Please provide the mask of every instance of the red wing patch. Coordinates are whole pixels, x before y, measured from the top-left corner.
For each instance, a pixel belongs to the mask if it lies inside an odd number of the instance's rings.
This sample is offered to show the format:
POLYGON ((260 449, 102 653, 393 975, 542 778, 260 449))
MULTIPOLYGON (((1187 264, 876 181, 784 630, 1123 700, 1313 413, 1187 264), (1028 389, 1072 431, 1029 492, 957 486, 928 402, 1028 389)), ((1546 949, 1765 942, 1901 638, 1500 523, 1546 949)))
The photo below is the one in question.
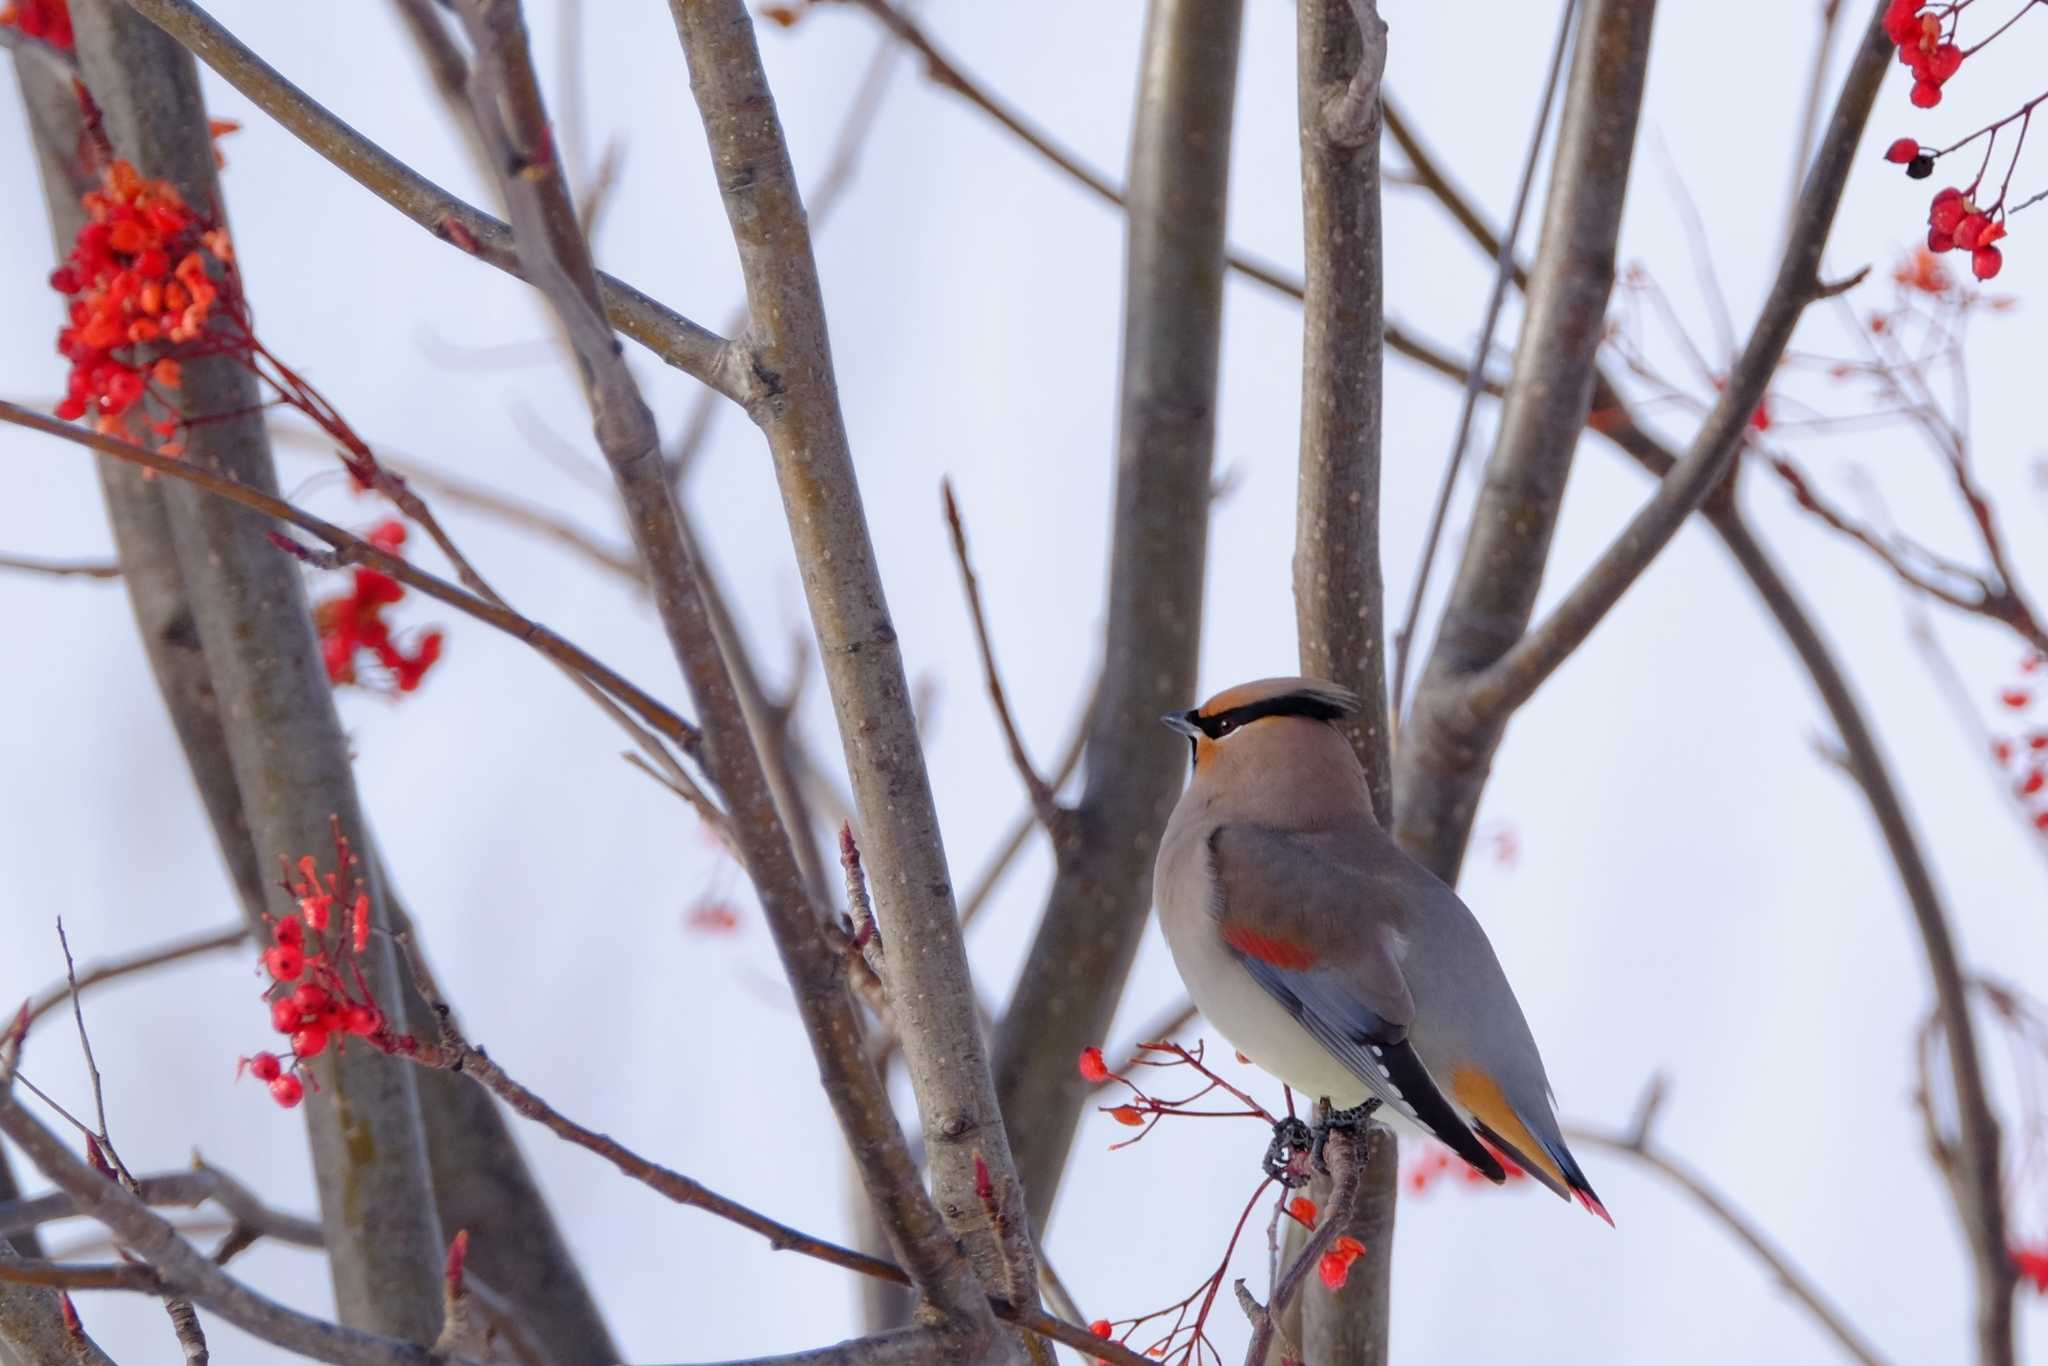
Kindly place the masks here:
POLYGON ((1281 969, 1299 971, 1314 967, 1320 956, 1307 947, 1291 941, 1266 934, 1241 922, 1224 921, 1220 925, 1220 932, 1226 943, 1239 952, 1281 969))

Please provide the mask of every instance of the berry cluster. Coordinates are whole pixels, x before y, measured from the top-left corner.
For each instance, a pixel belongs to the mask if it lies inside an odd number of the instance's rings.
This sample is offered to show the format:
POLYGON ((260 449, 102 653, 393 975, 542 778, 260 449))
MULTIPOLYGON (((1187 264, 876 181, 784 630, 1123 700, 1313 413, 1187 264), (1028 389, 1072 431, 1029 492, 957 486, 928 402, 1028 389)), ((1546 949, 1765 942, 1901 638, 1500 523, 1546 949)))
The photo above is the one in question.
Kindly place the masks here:
MULTIPOLYGON (((1992 759, 2011 780, 2013 792, 2034 829, 2048 836, 2048 730, 2037 726, 2020 735, 1992 740, 1992 759)), ((2034 708, 2038 692, 2032 681, 2048 664, 2040 654, 2030 654, 2022 661, 2021 672, 2029 677, 2002 690, 1998 698, 2005 710, 2022 714, 2034 708)))
POLYGON ((305 1061, 356 1036, 387 1052, 392 1044, 382 1014, 362 972, 359 958, 368 947, 371 925, 370 897, 358 874, 359 861, 337 821, 334 833, 335 871, 323 875, 312 855, 301 857, 295 869, 287 868, 284 886, 297 905, 293 915, 269 918, 273 943, 262 953, 262 965, 273 984, 267 991, 273 1029, 289 1038, 289 1064, 267 1050, 241 1060, 240 1066, 267 1084, 274 1101, 287 1109, 300 1103, 306 1088, 298 1072, 305 1061))
MULTIPOLYGON (((1306 1151, 1295 1151, 1279 1171, 1270 1166, 1237 1219, 1219 1265, 1185 1297, 1161 1309, 1127 1319, 1093 1321, 1089 1327, 1096 1337, 1138 1348, 1132 1337, 1149 1324, 1158 1335, 1142 1347, 1143 1354, 1177 1366, 1201 1366, 1221 1359, 1205 1330, 1249 1219, 1272 1186, 1280 1185, 1275 1220, 1284 1215, 1313 1230, 1320 1214, 1314 1201, 1293 1191, 1308 1180, 1306 1151)), ((1185 1096, 1165 1101, 1147 1093, 1128 1077, 1110 1068, 1100 1047, 1085 1047, 1077 1057, 1078 1076, 1091 1085, 1119 1084, 1131 1094, 1128 1103, 1098 1107, 1116 1122, 1142 1131, 1111 1148, 1122 1148, 1145 1137, 1159 1121, 1168 1116, 1242 1117, 1259 1119, 1264 1126, 1276 1126, 1276 1116, 1205 1064, 1202 1046, 1190 1049, 1168 1042, 1138 1043, 1130 1067, 1189 1068, 1206 1083, 1185 1096), (1209 1108, 1197 1104, 1221 1092, 1243 1108, 1209 1108)), ((1356 1238, 1339 1236, 1318 1261, 1317 1273, 1330 1290, 1342 1289, 1353 1265, 1367 1250, 1356 1238)), ((1236 1054, 1238 1063, 1249 1063, 1243 1054, 1236 1054)))
MULTIPOLYGON (((394 638, 384 610, 404 598, 405 587, 388 575, 366 566, 353 569, 350 593, 317 602, 313 615, 330 681, 335 684, 361 684, 357 656, 367 654, 386 670, 391 687, 400 693, 413 692, 441 655, 444 634, 436 627, 422 632, 408 653, 394 638)), ((389 519, 373 528, 366 539, 393 555, 400 554, 408 533, 400 522, 389 519)))
POLYGON ((2002 208, 1996 205, 1988 212, 1978 206, 1973 197, 1974 185, 1971 193, 1951 187, 1937 193, 1930 206, 1927 247, 1936 254, 1958 249, 1969 252, 1973 274, 1981 281, 1996 277, 2002 267, 2002 253, 1995 244, 2005 236, 2007 231, 2002 208))
POLYGON ((1957 5, 1926 7, 1918 0, 1890 0, 1884 19, 1885 32, 1897 48, 1899 60, 1911 70, 1916 80, 1910 98, 1915 107, 1930 108, 1940 103, 1943 85, 1958 72, 1967 54, 1953 42, 1957 5))
MULTIPOLYGON (((51 287, 70 298, 68 325, 59 333, 58 350, 71 364, 66 395, 54 411, 72 421, 92 413, 100 433, 133 438, 126 417, 153 385, 169 391, 181 382, 176 349, 200 339, 221 292, 211 272, 224 271, 233 254, 224 230, 211 226, 184 203, 176 188, 164 181, 145 179, 127 161, 113 160, 106 169, 101 188, 82 197, 88 215, 67 258, 50 276, 51 287)), ((175 419, 152 424, 166 454, 179 454, 175 419)))
MULTIPOLYGON (((2003 266, 2002 253, 1995 243, 2006 234, 2008 213, 2038 201, 2042 195, 2009 207, 2008 196, 2034 110, 2048 95, 2040 95, 1946 147, 1930 147, 1909 136, 1894 139, 1884 152, 1887 161, 1903 166, 1910 179, 1930 178, 1939 159, 1984 139, 1983 161, 1967 187, 1942 189, 1930 206, 1928 246, 1935 253, 1960 250, 1970 253, 1972 269, 1978 280, 1993 278, 2003 266), (2018 125, 2008 151, 1996 196, 1979 203, 2003 131, 2018 125)), ((1940 103, 1944 88, 1966 59, 1999 38, 2037 5, 2029 0, 2007 20, 1969 48, 1958 46, 1955 33, 1961 13, 1973 0, 1927 6, 1915 0, 1890 0, 1884 16, 1884 29, 1915 78, 1910 101, 1923 110, 1940 103)))
POLYGON ((67 0, 13 0, 0 9, 0 27, 11 27, 26 37, 39 40, 59 49, 68 51, 74 48, 74 35, 67 0))

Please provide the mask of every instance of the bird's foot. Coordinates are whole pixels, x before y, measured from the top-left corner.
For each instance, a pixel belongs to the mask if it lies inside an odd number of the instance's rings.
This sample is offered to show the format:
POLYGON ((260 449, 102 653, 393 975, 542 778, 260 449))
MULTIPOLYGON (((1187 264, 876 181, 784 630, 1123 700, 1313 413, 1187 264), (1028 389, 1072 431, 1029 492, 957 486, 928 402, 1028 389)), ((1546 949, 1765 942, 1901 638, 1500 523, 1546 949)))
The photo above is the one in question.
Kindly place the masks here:
POLYGON ((1272 1139, 1262 1161, 1262 1169, 1267 1176, 1292 1189, 1306 1184, 1308 1177, 1292 1167, 1296 1155, 1309 1152, 1314 1144, 1313 1131, 1301 1119, 1290 1116, 1274 1123, 1272 1139))
POLYGON ((1357 1106, 1342 1110, 1332 1109, 1326 1099, 1319 1104, 1319 1119, 1311 1131, 1310 1159, 1317 1171, 1327 1175, 1329 1170, 1325 1157, 1325 1149, 1329 1135, 1333 1131, 1354 1131, 1366 1125, 1382 1103, 1378 1097, 1370 1097, 1357 1106))

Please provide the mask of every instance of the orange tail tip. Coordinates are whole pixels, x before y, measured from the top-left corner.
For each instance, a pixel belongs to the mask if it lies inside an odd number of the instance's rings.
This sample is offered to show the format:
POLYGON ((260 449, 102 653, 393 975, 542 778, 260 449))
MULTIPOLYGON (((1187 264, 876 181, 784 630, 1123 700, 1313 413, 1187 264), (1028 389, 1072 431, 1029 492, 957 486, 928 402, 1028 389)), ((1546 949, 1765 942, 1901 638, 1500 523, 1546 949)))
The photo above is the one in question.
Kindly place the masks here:
POLYGON ((1600 1200, 1590 1191, 1581 1187, 1573 1189, 1573 1195, 1589 1212, 1597 1216, 1607 1223, 1610 1228, 1615 1227, 1614 1221, 1600 1200))

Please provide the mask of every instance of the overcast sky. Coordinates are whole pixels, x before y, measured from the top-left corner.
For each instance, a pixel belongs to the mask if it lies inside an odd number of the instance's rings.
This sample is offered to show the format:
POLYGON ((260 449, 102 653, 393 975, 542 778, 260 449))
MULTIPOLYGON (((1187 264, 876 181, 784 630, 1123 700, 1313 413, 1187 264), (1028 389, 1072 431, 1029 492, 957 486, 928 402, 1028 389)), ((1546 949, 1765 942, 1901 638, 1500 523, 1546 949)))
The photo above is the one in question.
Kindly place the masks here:
MULTIPOLYGON (((1910 1107, 1912 1037, 1932 998, 1897 881, 1858 792, 1819 751, 1830 732, 1803 674, 1715 541, 1690 527, 1511 727, 1488 787, 1462 889, 1495 940, 1570 1122, 1621 1128, 1653 1075, 1671 1082, 1658 1134, 1763 1224, 1893 1362, 1962 1361, 1970 1337, 1963 1246, 1910 1107)), ((399 620, 448 627, 447 657, 412 698, 342 698, 375 831, 474 1039, 564 1111, 766 1212, 830 1238, 850 1237, 846 1169, 770 944, 742 882, 674 799, 622 762, 612 726, 537 658, 489 630, 410 600, 399 620), (684 917, 707 898, 741 909, 735 934, 690 933, 684 917)), ((904 63, 850 193, 817 244, 856 463, 909 669, 933 690, 929 752, 955 881, 966 885, 1022 806, 980 683, 938 507, 940 476, 956 481, 1018 721, 1042 761, 1063 746, 1099 653, 1119 347, 1122 221, 904 63)), ((241 120, 223 184, 262 335, 382 448, 546 504, 623 546, 577 390, 526 287, 466 259, 376 202, 209 77, 213 113, 241 120)), ((0 574, 9 667, 0 671, 0 1002, 61 977, 54 918, 87 960, 235 918, 234 904, 116 585, 0 574)), ((1835 1361, 1838 1351, 1746 1255, 1670 1186, 1608 1152, 1579 1156, 1619 1225, 1613 1230, 1537 1190, 1444 1188, 1403 1203, 1395 1246, 1397 1361, 1835 1361)), ((1652 273, 1712 365, 1726 360, 1685 232, 1680 183, 1703 210, 1705 246, 1740 330, 1773 276, 1817 4, 1733 21, 1726 7, 1667 3, 1659 19, 1621 255, 1652 273)), ((1910 644, 1894 585, 1865 557, 1802 517, 1760 469, 1743 498, 1851 669, 1930 849, 1969 963, 2048 994, 2042 851, 1910 644)), ((650 1194, 531 1129, 521 1135, 631 1360, 706 1359, 799 1349, 858 1331, 853 1278, 650 1194)), ((195 1149, 284 1205, 312 1208, 303 1123, 233 1076, 235 1058, 270 1042, 253 954, 207 959, 88 999, 114 1138, 135 1170, 179 1167, 195 1149)), ((665 5, 603 0, 587 19, 579 169, 615 134, 626 157, 596 248, 602 265, 712 327, 738 302, 736 263, 665 5)), ((1301 327, 1294 306, 1233 278, 1226 297, 1217 465, 1233 477, 1211 532, 1201 691, 1295 668, 1290 583, 1301 327)), ((1134 1150, 1105 1151, 1128 1131, 1084 1120, 1048 1249, 1088 1316, 1126 1317, 1177 1299, 1213 1268, 1267 1140, 1254 1126, 1165 1125, 1134 1150)), ((1388 3, 1391 90, 1492 217, 1506 216, 1557 6, 1388 3)), ((929 27, 967 65, 1100 168, 1123 166, 1143 9, 1131 0, 988 5, 932 0, 929 27)), ((386 6, 209 5, 265 57, 370 136, 473 202, 492 203, 386 6)), ((1919 234, 1929 191, 1878 157, 1896 135, 1945 143, 2034 95, 2046 17, 1971 62, 1937 111, 1912 110, 1901 73, 1888 78, 1827 256, 1831 276, 1875 263, 1857 308, 1886 303, 1889 266, 1919 234)), ((1970 390, 1976 456, 2024 577, 2042 578, 2038 306, 2048 269, 2025 214, 1997 285, 2021 304, 1977 327, 1970 390)), ((589 562, 481 516, 443 507, 464 546, 514 603, 668 699, 685 696, 649 606, 589 562)), ((762 442, 725 411, 689 492, 771 679, 809 628, 762 442)), ((1277 262, 1301 261, 1292 5, 1248 0, 1231 193, 1232 241, 1277 262)), ((18 207, 0 219, 0 393, 47 404, 61 388, 49 254, 22 117, 0 104, 0 179, 18 207)), ((1457 348, 1476 337, 1489 267, 1416 191, 1387 189, 1389 316, 1457 348)), ((878 36, 851 8, 827 7, 761 40, 800 172, 818 171, 878 36)), ((1389 602, 1405 601, 1457 404, 1441 380, 1390 361, 1387 383, 1384 551, 1389 602)), ((9 431, 0 553, 98 557, 111 545, 90 466, 74 449, 9 431)), ((1786 441, 1853 506, 1857 470, 1926 538, 1968 556, 1968 531, 1928 451, 1902 432, 1786 441)), ((1642 475, 1589 439, 1573 476, 1542 599, 1552 603, 1647 493, 1642 475)), ((1038 841, 969 940, 985 997, 1000 1002, 1018 970, 1051 870, 1038 841)), ((2022 651, 2009 633, 1943 618, 1940 636, 1989 716, 2022 651)), ((157 1304, 88 1295, 84 1321, 119 1360, 163 1360, 171 1345, 157 1304)), ((260 1245, 237 1269, 298 1306, 331 1310, 325 1270, 309 1253, 260 1245)), ((378 518, 322 460, 292 447, 280 459, 294 496, 352 526, 378 518)), ((1149 930, 1114 1039, 1178 997, 1171 962, 1149 930)), ((74 1105, 88 1094, 72 1039, 52 1026, 27 1049, 26 1071, 74 1105)), ((667 432, 681 426, 695 383, 632 351, 667 432)), ((1708 393, 1660 322, 1645 339, 1681 388, 1708 393)), ((839 761, 821 685, 800 713, 817 754, 839 761)), ((209 1319, 220 1360, 266 1361, 268 1351, 209 1319)), ((1840 352, 1839 324, 1810 318, 1799 349, 1840 352)), ((1226 1358, 1241 1350, 1243 1322, 1226 1298, 1215 1319, 1226 1358)), ((2037 1184, 2015 1221, 2044 1237, 2048 1199, 2037 1184)), ((555 5, 533 2, 536 40, 556 51, 555 5)), ((1854 392, 1807 383, 1815 404, 1855 412, 1854 392)), ((1258 1236, 1239 1273, 1264 1286, 1258 1236)))

